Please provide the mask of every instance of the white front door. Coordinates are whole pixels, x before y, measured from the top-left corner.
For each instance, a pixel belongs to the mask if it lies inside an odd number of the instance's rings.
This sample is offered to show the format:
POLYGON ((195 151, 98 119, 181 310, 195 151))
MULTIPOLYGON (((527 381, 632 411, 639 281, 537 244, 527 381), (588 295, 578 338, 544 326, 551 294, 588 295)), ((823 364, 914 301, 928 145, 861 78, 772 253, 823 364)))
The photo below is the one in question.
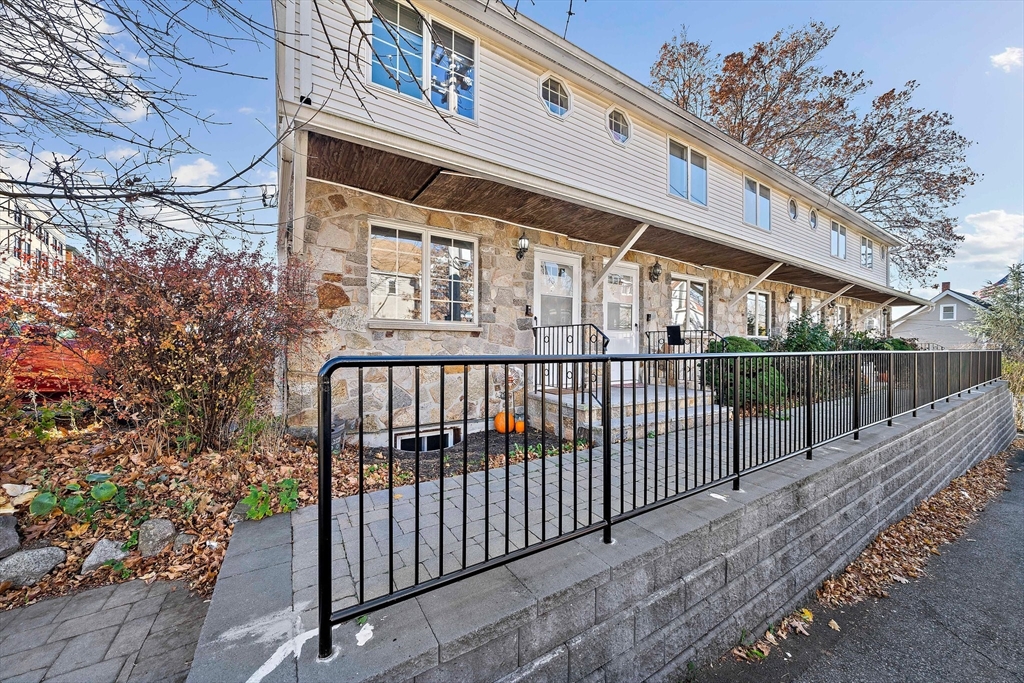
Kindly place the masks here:
MULTIPOLYGON (((538 331, 536 351, 540 355, 569 355, 579 353, 578 345, 579 333, 570 326, 581 323, 581 256, 537 249, 535 257, 534 290, 534 310, 536 314, 536 326, 547 329, 538 331)), ((571 383, 572 369, 565 366, 559 382, 557 368, 544 367, 544 377, 537 382, 550 387, 571 383)))
MULTIPOLYGON (((605 277, 604 285, 604 331, 609 339, 607 354, 634 354, 639 352, 638 298, 639 267, 631 264, 619 264, 609 270, 605 277)), ((613 363, 611 381, 616 382, 632 382, 632 371, 631 364, 621 364, 621 373, 619 363, 613 363)))

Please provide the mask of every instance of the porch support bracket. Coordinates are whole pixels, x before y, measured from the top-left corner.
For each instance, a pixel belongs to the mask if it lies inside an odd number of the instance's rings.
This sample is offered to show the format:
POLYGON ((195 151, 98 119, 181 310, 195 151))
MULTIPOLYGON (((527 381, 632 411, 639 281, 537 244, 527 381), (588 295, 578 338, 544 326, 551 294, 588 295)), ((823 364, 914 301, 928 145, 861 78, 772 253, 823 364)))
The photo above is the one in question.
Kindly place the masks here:
POLYGON ((595 288, 601 284, 607 274, 622 258, 626 254, 645 232, 650 225, 646 223, 640 223, 633 231, 611 259, 607 262, 595 281, 595 288))
POLYGON ((865 320, 872 317, 877 314, 896 299, 898 297, 892 297, 858 318, 855 322, 855 324, 859 324, 865 320))
POLYGON ((733 308, 738 304, 745 299, 747 295, 784 264, 781 262, 775 262, 758 276, 729 303, 729 308, 733 308))
POLYGON ((837 299, 849 290, 853 288, 855 284, 848 284, 833 294, 827 299, 823 301, 809 311, 807 315, 812 315, 837 299))

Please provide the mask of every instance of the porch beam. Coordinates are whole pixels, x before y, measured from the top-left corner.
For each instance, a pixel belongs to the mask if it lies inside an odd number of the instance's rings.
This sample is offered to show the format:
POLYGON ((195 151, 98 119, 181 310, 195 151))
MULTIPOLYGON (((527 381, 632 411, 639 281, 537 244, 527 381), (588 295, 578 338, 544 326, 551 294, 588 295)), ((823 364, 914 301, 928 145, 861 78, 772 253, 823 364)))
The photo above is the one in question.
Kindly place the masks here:
POLYGON ((934 305, 928 304, 922 304, 917 306, 907 313, 896 320, 891 321, 891 324, 894 329, 899 324, 913 316, 923 311, 925 312, 929 312, 934 309, 934 305))
POLYGON ((853 284, 848 284, 810 310, 807 315, 812 315, 837 299, 856 285, 853 284))
POLYGON ((896 300, 896 297, 892 297, 887 300, 873 309, 857 318, 854 324, 856 325, 861 323, 867 319, 872 317, 880 312, 892 302, 896 300))
POLYGON ((775 262, 757 277, 730 302, 729 308, 732 308, 745 299, 747 295, 784 264, 781 262, 775 262))
POLYGON ((646 223, 639 223, 613 257, 608 262, 595 280, 595 288, 601 283, 603 283, 605 277, 612 267, 614 267, 639 239, 650 225, 646 223))

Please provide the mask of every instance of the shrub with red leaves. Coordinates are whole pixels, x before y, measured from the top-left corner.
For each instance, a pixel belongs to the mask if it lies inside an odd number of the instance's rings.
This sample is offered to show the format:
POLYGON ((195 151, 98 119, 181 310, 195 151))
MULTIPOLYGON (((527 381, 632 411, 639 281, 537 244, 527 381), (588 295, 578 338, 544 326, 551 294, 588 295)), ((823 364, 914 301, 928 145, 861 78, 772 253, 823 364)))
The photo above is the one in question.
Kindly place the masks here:
POLYGON ((119 418, 154 427, 181 450, 225 447, 252 416, 255 406, 264 404, 273 390, 275 363, 285 349, 311 339, 320 324, 319 314, 307 299, 308 267, 296 262, 279 268, 253 247, 227 252, 207 237, 159 233, 134 242, 118 230, 101 248, 103 257, 96 263, 80 258, 63 270, 53 298, 67 326, 88 331, 93 344, 103 351, 97 380, 113 397, 111 404, 119 418))

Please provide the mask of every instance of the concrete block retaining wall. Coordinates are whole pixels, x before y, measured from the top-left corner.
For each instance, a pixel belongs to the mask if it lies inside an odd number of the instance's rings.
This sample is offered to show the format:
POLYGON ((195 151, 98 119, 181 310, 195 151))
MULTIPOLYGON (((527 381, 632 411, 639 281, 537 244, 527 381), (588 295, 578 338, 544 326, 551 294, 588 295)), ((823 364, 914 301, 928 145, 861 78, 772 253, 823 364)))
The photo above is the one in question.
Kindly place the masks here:
POLYGON ((741 492, 727 484, 614 525, 615 545, 605 545, 597 532, 367 615, 375 635, 362 646, 356 644, 357 622, 334 627, 337 655, 326 663, 316 660, 315 507, 236 526, 212 601, 189 678, 190 683, 244 680, 259 669, 262 681, 431 682, 499 681, 617 682, 682 680, 691 662, 699 664, 719 656, 738 641, 743 629, 756 634, 807 600, 824 579, 846 567, 878 533, 977 462, 1007 446, 1015 435, 1011 397, 1004 382, 897 419, 891 428, 882 424, 863 431, 860 442, 847 438, 815 450, 813 461, 800 456, 743 477, 741 492))
MULTIPOLYGON (((590 570, 578 571, 579 581, 537 602, 536 615, 515 628, 492 630, 485 642, 445 661, 443 648, 438 665, 416 676, 415 681, 495 680, 514 681, 679 681, 691 662, 700 663, 720 655, 738 641, 743 630, 756 634, 812 597, 823 580, 846 567, 882 529, 907 515, 916 505, 981 460, 1003 449, 1014 437, 1011 399, 1001 384, 934 411, 927 408, 891 429, 881 425, 863 433, 861 442, 845 440, 818 450, 813 461, 792 460, 743 479, 743 495, 723 490, 729 501, 697 496, 615 527, 616 546, 602 546, 595 535, 587 550, 608 562, 608 569, 590 577, 590 570), (663 542, 651 543, 652 534, 663 542)), ((523 560, 510 568, 529 590, 558 581, 550 572, 576 573, 570 562, 539 559, 523 560)), ((570 554, 559 548, 549 552, 562 556, 570 554)))

